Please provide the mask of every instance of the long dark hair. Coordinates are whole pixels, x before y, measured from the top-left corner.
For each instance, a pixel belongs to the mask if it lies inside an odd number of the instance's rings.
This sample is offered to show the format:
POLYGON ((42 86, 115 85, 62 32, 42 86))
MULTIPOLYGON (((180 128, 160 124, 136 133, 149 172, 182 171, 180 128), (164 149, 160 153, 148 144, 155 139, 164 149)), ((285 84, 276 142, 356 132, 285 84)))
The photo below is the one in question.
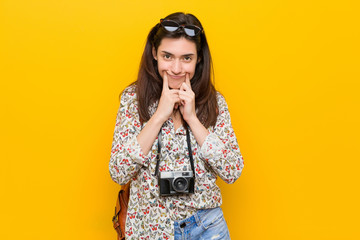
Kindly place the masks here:
MULTIPOLYGON (((163 29, 159 23, 153 27, 148 35, 146 44, 141 61, 137 80, 133 83, 136 87, 137 99, 139 107, 139 114, 141 123, 148 121, 150 118, 149 108, 151 104, 160 99, 162 91, 163 81, 158 71, 157 62, 153 57, 152 52, 153 46, 157 50, 163 38, 179 38, 183 37, 195 43, 198 55, 199 61, 196 66, 194 77, 190 80, 192 89, 195 94, 195 107, 197 112, 197 116, 205 127, 214 126, 218 114, 215 88, 212 82, 213 74, 212 60, 209 48, 204 31, 195 37, 189 37, 183 31, 169 32, 163 29)), ((169 15, 164 19, 173 20, 180 24, 189 24, 198 26, 202 28, 200 21, 193 14, 185 14, 181 12, 177 12, 169 15)))

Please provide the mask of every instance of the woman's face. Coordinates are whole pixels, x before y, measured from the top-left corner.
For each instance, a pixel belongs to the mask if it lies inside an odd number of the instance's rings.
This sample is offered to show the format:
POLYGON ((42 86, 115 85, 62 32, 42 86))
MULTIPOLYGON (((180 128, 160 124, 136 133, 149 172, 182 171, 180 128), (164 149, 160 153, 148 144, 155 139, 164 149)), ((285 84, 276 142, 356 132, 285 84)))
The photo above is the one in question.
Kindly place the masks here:
POLYGON ((196 64, 198 60, 197 52, 195 43, 185 38, 180 38, 176 39, 172 38, 163 38, 160 43, 160 44, 156 53, 153 47, 153 57, 157 60, 158 66, 158 70, 162 78, 164 77, 164 72, 166 72, 168 77, 168 84, 171 89, 179 89, 182 83, 185 82, 185 77, 188 72, 191 80, 195 73, 196 64))

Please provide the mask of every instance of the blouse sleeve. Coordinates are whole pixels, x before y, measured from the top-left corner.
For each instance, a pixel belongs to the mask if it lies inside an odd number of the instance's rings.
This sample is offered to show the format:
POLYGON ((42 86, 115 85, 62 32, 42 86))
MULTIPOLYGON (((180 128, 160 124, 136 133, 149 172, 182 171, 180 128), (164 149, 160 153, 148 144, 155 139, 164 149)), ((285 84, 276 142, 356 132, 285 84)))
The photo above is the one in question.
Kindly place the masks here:
POLYGON ((215 127, 211 130, 209 135, 206 138, 200 150, 200 158, 207 162, 218 175, 222 179, 227 183, 234 183, 241 175, 244 163, 237 141, 234 131, 231 124, 230 116, 227 104, 224 98, 221 94, 218 94, 218 103, 219 113, 215 127))
POLYGON ((126 184, 131 178, 135 176, 141 167, 148 167, 150 160, 151 150, 147 156, 144 155, 138 142, 136 137, 141 132, 141 125, 139 120, 137 104, 135 92, 128 88, 124 90, 121 97, 120 106, 118 110, 113 138, 109 168, 111 178, 116 182, 122 185, 126 184))

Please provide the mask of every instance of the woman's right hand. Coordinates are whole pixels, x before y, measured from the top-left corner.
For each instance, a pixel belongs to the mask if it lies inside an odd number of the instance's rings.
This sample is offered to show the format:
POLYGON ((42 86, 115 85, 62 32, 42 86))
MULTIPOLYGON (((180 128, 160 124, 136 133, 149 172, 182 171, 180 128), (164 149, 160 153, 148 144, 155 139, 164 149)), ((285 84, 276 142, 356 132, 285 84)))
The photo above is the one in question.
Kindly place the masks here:
POLYGON ((168 85, 168 77, 166 71, 164 71, 163 82, 163 87, 162 92, 157 109, 154 115, 156 115, 163 122, 165 122, 170 117, 174 110, 174 108, 177 109, 179 105, 180 102, 179 93, 180 90, 176 89, 170 89, 168 85))

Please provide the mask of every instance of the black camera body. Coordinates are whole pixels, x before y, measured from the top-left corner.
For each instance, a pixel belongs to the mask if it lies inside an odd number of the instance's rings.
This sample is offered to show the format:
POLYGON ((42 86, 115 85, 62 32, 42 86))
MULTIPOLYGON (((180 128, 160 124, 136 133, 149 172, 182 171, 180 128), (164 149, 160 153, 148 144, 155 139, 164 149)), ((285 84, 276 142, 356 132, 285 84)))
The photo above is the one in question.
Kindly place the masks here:
POLYGON ((179 172, 160 172, 159 174, 159 178, 160 196, 167 196, 176 195, 189 194, 194 193, 194 189, 195 181, 194 176, 192 171, 181 171, 179 172))

